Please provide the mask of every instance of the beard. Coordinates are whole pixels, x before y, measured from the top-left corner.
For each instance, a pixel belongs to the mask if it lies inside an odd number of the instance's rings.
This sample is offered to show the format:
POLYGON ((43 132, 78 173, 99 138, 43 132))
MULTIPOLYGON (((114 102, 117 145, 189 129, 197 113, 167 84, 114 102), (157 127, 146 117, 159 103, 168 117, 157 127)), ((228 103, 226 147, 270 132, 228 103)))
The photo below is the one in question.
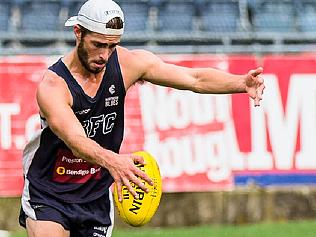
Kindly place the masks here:
MULTIPOLYGON (((85 69, 91 73, 96 74, 104 70, 105 66, 103 67, 97 68, 93 68, 89 65, 88 54, 88 53, 84 45, 84 41, 85 40, 81 39, 79 44, 78 47, 77 51, 78 57, 82 65, 85 69)), ((94 61, 95 63, 100 64, 104 64, 108 63, 104 60, 100 60, 98 61, 94 61)))

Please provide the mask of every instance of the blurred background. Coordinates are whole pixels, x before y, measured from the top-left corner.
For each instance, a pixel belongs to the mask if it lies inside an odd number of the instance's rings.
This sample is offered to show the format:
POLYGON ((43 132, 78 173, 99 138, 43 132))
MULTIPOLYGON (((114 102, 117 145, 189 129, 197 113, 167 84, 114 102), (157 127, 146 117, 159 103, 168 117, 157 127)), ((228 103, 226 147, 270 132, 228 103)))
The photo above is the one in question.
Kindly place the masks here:
MULTIPOLYGON (((149 236, 187 236, 245 236, 315 236, 316 214, 316 0, 143 0, 119 0, 118 2, 125 13, 126 29, 121 45, 130 49, 142 48, 154 52, 167 62, 190 67, 211 67, 238 74, 243 74, 258 66, 263 66, 266 88, 262 105, 256 109, 246 95, 202 95, 155 86, 148 83, 134 86, 127 94, 126 105, 126 125, 124 141, 121 152, 132 152, 143 149, 153 154, 159 163, 163 177, 163 197, 157 213, 147 227, 149 232, 138 229, 130 229, 116 216, 117 231, 114 237, 122 235, 149 236), (244 225, 254 229, 243 230, 244 225)), ((0 236, 8 236, 13 231, 25 236, 18 225, 19 200, 23 183, 22 170, 22 151, 26 143, 39 128, 38 108, 35 101, 36 87, 46 68, 72 49, 75 44, 72 28, 64 28, 64 21, 77 13, 84 0, 0 0, 0 231, 0 236)))

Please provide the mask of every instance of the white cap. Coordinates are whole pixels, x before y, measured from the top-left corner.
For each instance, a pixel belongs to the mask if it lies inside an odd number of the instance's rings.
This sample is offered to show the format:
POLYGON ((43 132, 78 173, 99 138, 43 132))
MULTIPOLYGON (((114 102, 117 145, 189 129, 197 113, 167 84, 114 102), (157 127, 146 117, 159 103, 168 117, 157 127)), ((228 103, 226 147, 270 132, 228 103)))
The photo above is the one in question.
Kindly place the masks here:
POLYGON ((124 31, 124 27, 121 29, 114 29, 106 28, 106 24, 112 19, 116 17, 120 17, 124 23, 124 15, 122 10, 118 4, 111 0, 89 0, 83 4, 79 11, 77 16, 73 16, 66 21, 65 26, 72 26, 78 24, 93 32, 102 34, 115 35, 122 35, 124 31))

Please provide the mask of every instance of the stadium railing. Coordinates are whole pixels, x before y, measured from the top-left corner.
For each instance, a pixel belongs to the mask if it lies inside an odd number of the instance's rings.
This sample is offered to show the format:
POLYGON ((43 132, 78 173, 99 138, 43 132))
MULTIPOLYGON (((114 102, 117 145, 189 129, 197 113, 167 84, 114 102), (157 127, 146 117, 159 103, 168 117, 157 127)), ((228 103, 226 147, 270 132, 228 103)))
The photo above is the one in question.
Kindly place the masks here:
MULTIPOLYGON (((315 51, 316 35, 316 1, 310 0, 282 0, 278 1, 268 0, 124 0, 118 0, 126 14, 126 32, 122 39, 122 45, 135 48, 139 47, 162 53, 252 53, 259 53, 315 51)), ((76 43, 71 29, 67 29, 62 25, 68 17, 76 14, 83 0, 0 0, 0 54, 60 54, 65 52, 76 43)))

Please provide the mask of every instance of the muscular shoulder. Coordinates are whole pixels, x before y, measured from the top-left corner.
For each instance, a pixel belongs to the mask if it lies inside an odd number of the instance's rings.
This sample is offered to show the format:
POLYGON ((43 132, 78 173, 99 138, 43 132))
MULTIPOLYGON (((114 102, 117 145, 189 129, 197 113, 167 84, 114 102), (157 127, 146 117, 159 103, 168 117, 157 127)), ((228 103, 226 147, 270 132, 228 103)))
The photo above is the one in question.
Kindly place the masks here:
POLYGON ((37 89, 37 99, 39 103, 44 100, 54 99, 57 100, 61 99, 65 100, 66 103, 70 105, 72 104, 72 99, 71 94, 66 83, 62 78, 52 71, 47 69, 43 76, 43 78, 39 85, 37 89))
POLYGON ((50 70, 46 70, 43 76, 43 78, 39 85, 41 87, 64 87, 62 86, 66 85, 65 81, 59 76, 57 74, 50 70))
POLYGON ((130 86, 139 80, 143 80, 145 77, 146 73, 148 73, 154 64, 155 65, 156 65, 163 61, 161 61, 161 59, 152 53, 148 51, 144 50, 129 50, 123 47, 119 47, 117 48, 119 60, 126 88, 128 89, 130 86))

